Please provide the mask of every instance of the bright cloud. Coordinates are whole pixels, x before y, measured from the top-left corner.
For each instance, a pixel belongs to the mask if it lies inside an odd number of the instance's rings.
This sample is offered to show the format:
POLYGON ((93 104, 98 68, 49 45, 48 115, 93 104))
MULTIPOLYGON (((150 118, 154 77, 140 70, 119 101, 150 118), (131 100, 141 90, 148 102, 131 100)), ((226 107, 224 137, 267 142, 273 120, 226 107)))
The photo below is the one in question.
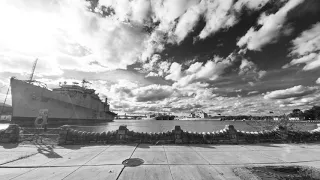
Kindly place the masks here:
POLYGON ((304 71, 316 69, 320 67, 320 52, 319 54, 320 46, 320 24, 319 22, 315 24, 311 27, 311 28, 302 32, 300 36, 293 40, 292 41, 293 46, 290 55, 293 56, 298 56, 298 58, 294 59, 288 64, 284 65, 283 68, 286 68, 293 65, 300 64, 306 64, 303 68, 304 71))
POLYGON ((240 39, 236 44, 240 47, 246 46, 249 50, 253 50, 260 51, 262 47, 268 44, 277 42, 278 38, 281 34, 283 32, 287 32, 286 30, 285 23, 287 19, 287 16, 288 12, 303 2, 305 0, 289 0, 287 3, 274 14, 267 15, 266 13, 263 13, 260 17, 258 24, 262 26, 259 30, 255 30, 253 27, 249 29, 247 33, 242 37, 240 39))
POLYGON ((255 64, 252 62, 245 59, 243 59, 239 68, 239 75, 243 75, 248 73, 251 72, 256 72, 257 68, 255 64))
POLYGON ((178 78, 170 78, 173 80, 177 82, 173 85, 176 86, 182 86, 182 87, 195 82, 206 81, 211 81, 216 80, 219 76, 223 74, 224 70, 231 65, 232 65, 233 61, 229 59, 227 59, 223 60, 223 59, 219 57, 216 57, 212 60, 208 60, 205 64, 199 63, 197 62, 193 64, 186 70, 182 72, 181 69, 181 65, 177 66, 180 67, 179 70, 171 72, 172 73, 166 77, 170 77, 173 76, 178 78), (175 75, 179 73, 179 77, 175 75), (183 76, 180 75, 183 74, 183 76))
POLYGON ((234 8, 238 11, 240 11, 244 6, 248 8, 248 9, 257 10, 261 9, 263 6, 267 4, 270 0, 239 0, 235 3, 234 8))
POLYGON ((267 72, 263 70, 258 70, 258 68, 256 64, 251 61, 249 61, 245 59, 243 59, 239 67, 239 72, 238 74, 242 76, 252 77, 253 79, 257 80, 257 81, 265 76, 267 72))
MULTIPOLYGON (((172 107, 171 112, 180 113, 189 113, 196 110, 202 110, 209 113, 238 114, 250 114, 269 113, 267 109, 278 110, 280 114, 294 106, 305 107, 320 101, 316 84, 320 84, 318 71, 306 72, 320 67, 319 52, 320 23, 292 30, 295 24, 294 17, 298 6, 302 5, 301 11, 308 11, 310 5, 302 0, 285 0, 280 1, 260 0, 101 0, 65 0, 45 1, 37 0, 27 3, 22 0, 0 2, 0 78, 0 101, 4 100, 10 77, 15 76, 19 79, 25 79, 29 76, 34 60, 39 58, 35 73, 35 79, 46 83, 50 89, 58 86, 59 82, 80 82, 83 77, 91 82, 90 87, 96 90, 101 98, 108 98, 113 109, 128 112, 141 112, 158 111, 165 107, 172 107), (278 42, 280 35, 290 35, 282 40, 293 43, 289 50, 285 44, 273 52, 262 50, 265 45, 278 42), (303 71, 292 72, 291 69, 278 69, 284 58, 288 49, 293 60, 283 67, 304 64, 303 71), (250 27, 257 21, 257 27, 250 27), (245 53, 249 50, 260 51, 245 53), (284 109, 279 109, 279 103, 284 109), (237 36, 241 38, 236 42, 237 36), (278 103, 274 103, 275 98, 278 103)), ((301 18, 304 13, 297 13, 301 18)), ((314 23, 315 19, 309 19, 314 23)))
MULTIPOLYGON (((34 58, 37 57, 49 63, 54 59, 59 67, 63 69, 66 64, 60 61, 62 55, 64 60, 83 63, 80 67, 87 65, 87 68, 79 68, 83 71, 95 69, 97 68, 90 65, 91 63, 99 64, 104 70, 120 68, 126 68, 126 66, 136 62, 143 49, 143 42, 148 35, 142 31, 142 27, 137 27, 115 20, 110 17, 102 18, 97 14, 87 11, 88 2, 79 0, 75 1, 68 1, 60 1, 52 3, 43 3, 38 1, 28 4, 21 1, 5 1, 0 3, 0 20, 2 23, 2 27, 0 31, 0 54, 11 54, 11 56, 6 58, 10 60, 16 58, 16 54, 34 58)), ((79 67, 75 64, 74 68, 79 67)))
POLYGON ((281 90, 277 90, 270 92, 269 92, 263 97, 266 99, 282 99, 295 98, 299 98, 307 95, 312 94, 319 88, 315 87, 307 87, 300 85, 299 86, 295 86, 291 88, 281 90))
POLYGON ((168 71, 171 73, 167 76, 166 77, 167 80, 171 80, 176 81, 180 79, 182 75, 181 76, 181 71, 182 67, 181 64, 175 62, 171 64, 170 70, 168 71))

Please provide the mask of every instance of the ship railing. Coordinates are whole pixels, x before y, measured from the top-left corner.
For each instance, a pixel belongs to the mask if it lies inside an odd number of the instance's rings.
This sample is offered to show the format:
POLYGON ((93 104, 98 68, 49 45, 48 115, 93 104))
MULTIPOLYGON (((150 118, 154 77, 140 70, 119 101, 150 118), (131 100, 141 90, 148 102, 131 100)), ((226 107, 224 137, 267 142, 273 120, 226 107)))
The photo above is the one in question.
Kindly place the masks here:
POLYGON ((30 84, 44 88, 48 89, 46 88, 48 88, 46 83, 40 82, 41 81, 31 80, 26 80, 24 81, 30 84))

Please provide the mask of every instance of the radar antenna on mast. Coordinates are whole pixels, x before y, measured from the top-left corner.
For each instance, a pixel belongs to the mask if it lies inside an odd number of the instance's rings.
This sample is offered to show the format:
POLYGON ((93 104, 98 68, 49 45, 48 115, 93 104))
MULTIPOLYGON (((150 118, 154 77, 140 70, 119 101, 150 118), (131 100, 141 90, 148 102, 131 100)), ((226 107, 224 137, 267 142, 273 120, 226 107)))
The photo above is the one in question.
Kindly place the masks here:
POLYGON ((31 73, 29 79, 30 83, 33 79, 33 77, 36 66, 38 59, 38 57, 34 62, 33 64, 31 73))

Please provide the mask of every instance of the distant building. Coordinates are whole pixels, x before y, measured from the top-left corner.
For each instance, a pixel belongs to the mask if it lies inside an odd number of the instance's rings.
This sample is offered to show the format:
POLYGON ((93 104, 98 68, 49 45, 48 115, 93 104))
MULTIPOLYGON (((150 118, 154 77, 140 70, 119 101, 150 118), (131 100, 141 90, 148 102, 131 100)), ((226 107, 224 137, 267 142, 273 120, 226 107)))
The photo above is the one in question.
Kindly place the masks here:
POLYGON ((289 120, 292 121, 297 121, 301 119, 298 117, 289 117, 289 120))
POLYGON ((202 111, 198 111, 200 112, 196 112, 190 113, 189 117, 194 118, 208 118, 209 117, 208 114, 202 111))

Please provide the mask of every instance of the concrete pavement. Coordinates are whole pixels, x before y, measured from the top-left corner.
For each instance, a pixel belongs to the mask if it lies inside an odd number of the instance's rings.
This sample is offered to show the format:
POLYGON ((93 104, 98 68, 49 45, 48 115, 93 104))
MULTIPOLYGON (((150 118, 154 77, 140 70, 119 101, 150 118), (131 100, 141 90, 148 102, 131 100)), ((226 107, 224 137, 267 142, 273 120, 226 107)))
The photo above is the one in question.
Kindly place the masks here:
POLYGON ((268 144, 246 145, 149 145, 145 144, 90 146, 71 145, 63 147, 53 147, 46 145, 16 145, 0 144, 0 179, 6 180, 15 179, 66 179, 70 180, 89 179, 112 179, 124 180, 128 179, 151 180, 161 179, 166 180, 184 180, 188 179, 192 180, 205 179, 229 179, 240 180, 232 171, 233 167, 250 166, 273 165, 305 165, 320 168, 320 144, 268 144), (124 167, 121 162, 129 158, 140 158, 144 160, 144 164, 136 167, 124 167))

